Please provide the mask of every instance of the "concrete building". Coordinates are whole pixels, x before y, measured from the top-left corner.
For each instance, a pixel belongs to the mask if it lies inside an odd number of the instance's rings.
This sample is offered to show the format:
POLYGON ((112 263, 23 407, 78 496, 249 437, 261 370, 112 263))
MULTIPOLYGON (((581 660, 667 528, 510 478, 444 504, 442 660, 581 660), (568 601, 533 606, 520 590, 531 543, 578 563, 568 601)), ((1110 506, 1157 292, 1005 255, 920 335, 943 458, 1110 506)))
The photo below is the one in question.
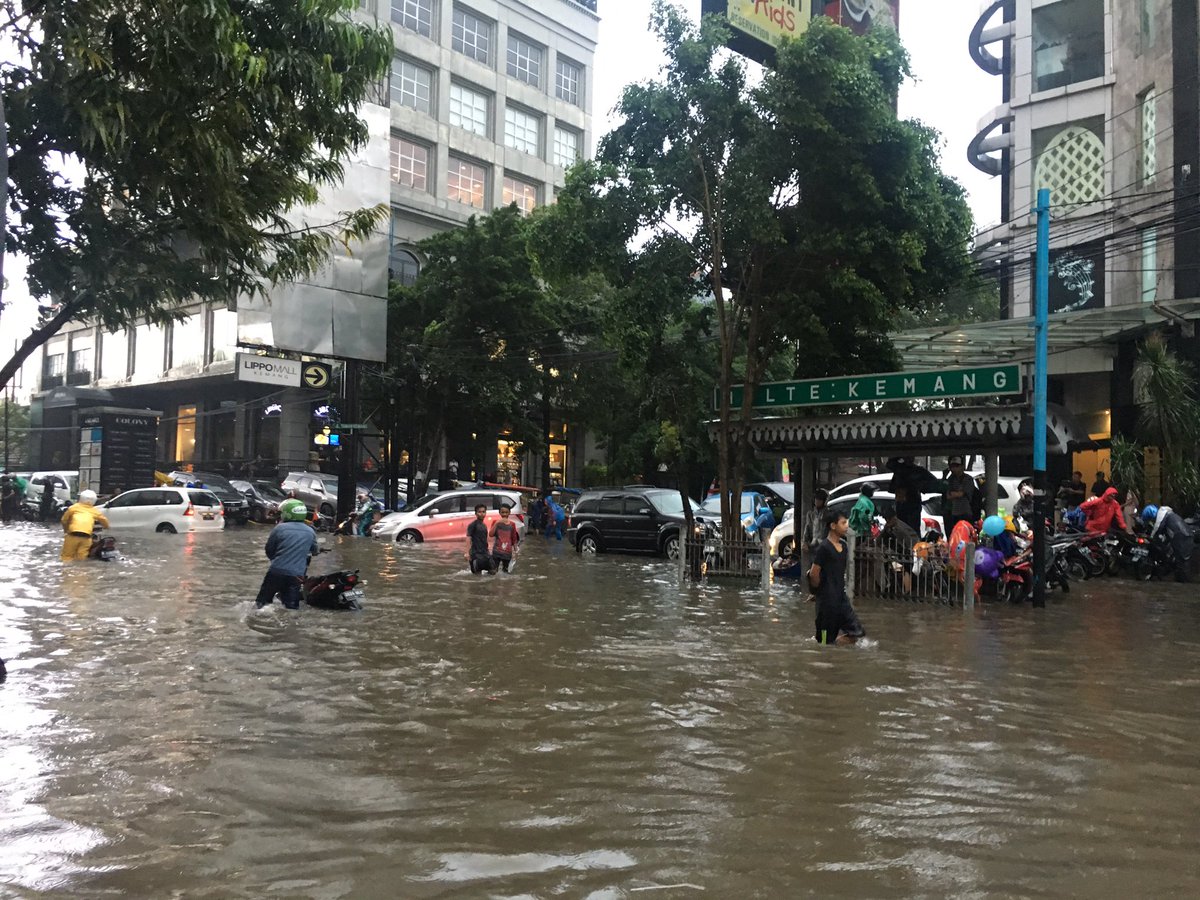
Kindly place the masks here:
MULTIPOLYGON (((1133 434, 1137 406, 1131 379, 1136 343, 1150 331, 1164 331, 1184 354, 1197 357, 1193 324, 1200 307, 1200 80, 1196 0, 997 0, 986 5, 969 39, 969 54, 984 70, 997 76, 1002 103, 984 117, 969 150, 974 166, 999 178, 1002 221, 977 235, 978 259, 999 272, 1002 322, 905 337, 900 350, 941 364, 1033 359, 1028 319, 1032 312, 1037 191, 1049 187, 1052 207, 1050 274, 1051 400, 1071 410, 1101 444, 1115 432, 1133 434)), ((1086 472, 1107 469, 1107 454, 1076 454, 1069 464, 1086 472)))
MULTIPOLYGON (((416 278, 423 262, 417 244, 437 232, 464 224, 470 216, 515 202, 523 211, 551 201, 567 167, 588 153, 593 143, 591 108, 594 57, 599 25, 595 0, 362 0, 355 16, 391 25, 396 49, 390 74, 366 117, 381 159, 387 153, 391 196, 367 197, 368 203, 391 202, 388 266, 392 279, 407 283, 416 278)), ((161 410, 157 455, 160 464, 224 469, 229 461, 261 460, 264 468, 305 469, 317 462, 312 437, 322 424, 319 413, 332 402, 328 392, 236 380, 235 359, 239 343, 238 313, 230 308, 198 306, 187 319, 165 326, 144 323, 126 332, 109 334, 85 323, 73 324, 43 347, 40 391, 33 396, 34 458, 44 467, 74 467, 78 462, 79 410, 99 406, 161 410)), ((497 472, 511 449, 502 440, 497 443, 497 472)), ((558 450, 564 477, 568 463, 566 439, 558 450)))

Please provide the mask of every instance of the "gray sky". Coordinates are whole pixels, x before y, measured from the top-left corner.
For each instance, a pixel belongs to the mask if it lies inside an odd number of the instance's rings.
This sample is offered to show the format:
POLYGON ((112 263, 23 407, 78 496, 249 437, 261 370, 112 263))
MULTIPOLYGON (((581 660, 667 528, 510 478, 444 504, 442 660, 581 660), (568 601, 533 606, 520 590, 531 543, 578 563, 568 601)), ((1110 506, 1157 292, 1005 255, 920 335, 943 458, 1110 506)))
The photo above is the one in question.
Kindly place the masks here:
MULTIPOLYGON (((972 168, 964 156, 979 119, 1000 102, 1000 79, 985 74, 974 65, 967 52, 967 37, 979 13, 980 3, 967 0, 901 0, 901 37, 911 56, 915 77, 901 92, 900 115, 921 120, 943 134, 942 163, 945 171, 966 186, 978 228, 995 222, 998 217, 998 182, 972 168)), ((594 69, 594 112, 596 137, 605 133, 614 121, 610 114, 624 84, 654 77, 663 61, 655 38, 648 32, 648 0, 600 0, 600 39, 594 69)), ((35 320, 36 309, 25 290, 22 261, 8 256, 4 262, 8 287, 5 293, 6 308, 0 319, 0 351, 8 353, 15 341, 25 336, 35 320)), ((700 0, 679 0, 694 16, 699 14, 700 0)), ((31 387, 26 377, 24 390, 31 387)))

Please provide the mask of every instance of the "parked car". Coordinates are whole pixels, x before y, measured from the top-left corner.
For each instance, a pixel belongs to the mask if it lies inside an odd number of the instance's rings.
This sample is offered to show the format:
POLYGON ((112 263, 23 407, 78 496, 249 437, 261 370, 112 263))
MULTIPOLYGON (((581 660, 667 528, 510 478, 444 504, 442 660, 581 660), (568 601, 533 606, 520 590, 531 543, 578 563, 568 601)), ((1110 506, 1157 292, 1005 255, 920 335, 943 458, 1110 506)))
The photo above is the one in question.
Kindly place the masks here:
POLYGON ((771 482, 752 483, 744 485, 743 490, 758 493, 765 496, 777 522, 781 522, 788 510, 793 508, 795 503, 795 483, 771 481, 771 482))
POLYGON ((224 529, 226 523, 222 502, 211 490, 170 486, 166 487, 140 488, 125 491, 97 507, 108 518, 111 528, 147 530, 163 533, 218 531, 224 529))
MULTIPOLYGON (((857 497, 863 483, 873 482, 881 489, 887 488, 892 478, 892 472, 880 472, 873 475, 863 476, 847 481, 830 491, 830 500, 849 495, 857 497)), ((998 478, 998 499, 1001 506, 1011 506, 1019 497, 1019 486, 1026 478, 1002 476, 998 478)), ((986 479, 982 473, 970 472, 982 493, 986 491, 986 479)))
POLYGON ((243 494, 248 503, 250 517, 253 521, 261 523, 277 521, 279 504, 288 497, 272 480, 256 479, 252 481, 234 480, 230 482, 233 487, 243 494))
MULTIPOLYGON (((680 547, 680 533, 685 521, 682 499, 678 491, 645 487, 584 492, 574 505, 567 533, 568 539, 578 552, 591 554, 599 552, 614 551, 657 553, 672 559, 678 558, 680 547)), ((699 505, 689 499, 694 515, 703 516, 703 511, 699 505)))
POLYGON ((333 517, 336 513, 338 501, 338 477, 318 472, 289 472, 282 482, 281 487, 285 493, 290 491, 310 509, 319 512, 322 516, 333 517))
POLYGON ((49 480, 54 486, 55 501, 70 503, 74 497, 78 497, 79 487, 79 471, 60 470, 58 471, 42 471, 34 472, 27 478, 29 485, 25 495, 29 499, 40 500, 45 483, 49 480))
POLYGON ((199 471, 188 472, 182 471, 175 471, 168 474, 174 485, 186 487, 190 485, 206 489, 217 495, 223 504, 226 521, 244 526, 249 519, 249 504, 245 496, 225 477, 216 473, 199 471))
MULTIPOLYGON (((743 519, 747 516, 753 514, 754 510, 764 505, 770 506, 769 498, 763 494, 748 489, 742 492, 740 507, 738 513, 738 518, 743 519)), ((713 495, 704 501, 696 515, 697 520, 715 525, 719 525, 721 513, 721 499, 719 495, 713 495)))
POLYGON ((475 506, 485 504, 488 509, 485 521, 489 527, 499 519, 499 510, 502 505, 510 506, 520 536, 525 536, 526 526, 524 513, 519 492, 493 488, 469 488, 426 497, 404 511, 385 514, 371 529, 371 535, 378 539, 403 543, 418 543, 426 541, 465 541, 467 525, 474 517, 475 506))

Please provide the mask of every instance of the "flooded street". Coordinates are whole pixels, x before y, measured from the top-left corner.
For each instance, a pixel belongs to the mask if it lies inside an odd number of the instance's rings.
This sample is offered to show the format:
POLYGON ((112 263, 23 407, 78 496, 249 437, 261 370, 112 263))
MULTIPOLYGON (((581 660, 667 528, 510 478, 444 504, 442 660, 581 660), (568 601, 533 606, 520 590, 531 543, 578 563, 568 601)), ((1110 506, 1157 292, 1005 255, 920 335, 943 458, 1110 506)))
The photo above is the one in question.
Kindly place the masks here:
POLYGON ((10 676, 0 688, 0 897, 644 897, 1195 896, 1199 890, 1200 603, 1193 588, 1106 580, 1054 597, 1048 610, 986 607, 972 612, 891 602, 859 606, 872 643, 866 648, 821 648, 812 643, 812 608, 784 589, 770 600, 727 587, 681 593, 666 562, 632 557, 579 558, 569 546, 532 540, 512 576, 478 579, 466 573, 459 546, 394 547, 339 537, 311 569, 359 567, 368 581, 363 612, 252 610, 264 566, 265 529, 251 527, 192 537, 117 534, 125 562, 60 565, 57 534, 35 525, 0 531, 0 653, 10 676))

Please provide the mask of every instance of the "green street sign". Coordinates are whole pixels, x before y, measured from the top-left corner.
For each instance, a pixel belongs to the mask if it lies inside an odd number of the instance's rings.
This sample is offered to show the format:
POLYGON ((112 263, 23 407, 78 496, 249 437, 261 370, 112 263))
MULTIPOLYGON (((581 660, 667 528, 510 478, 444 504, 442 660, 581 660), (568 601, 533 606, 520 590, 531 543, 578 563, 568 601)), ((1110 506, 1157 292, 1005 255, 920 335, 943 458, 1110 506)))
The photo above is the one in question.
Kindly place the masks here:
MULTIPOLYGON (((1020 366, 1015 364, 915 372, 883 373, 762 384, 755 389, 751 406, 756 409, 767 408, 852 404, 922 399, 936 399, 975 396, 995 396, 1019 394, 1023 391, 1020 366)), ((739 386, 731 390, 731 407, 738 408, 742 403, 743 389, 739 386)))

